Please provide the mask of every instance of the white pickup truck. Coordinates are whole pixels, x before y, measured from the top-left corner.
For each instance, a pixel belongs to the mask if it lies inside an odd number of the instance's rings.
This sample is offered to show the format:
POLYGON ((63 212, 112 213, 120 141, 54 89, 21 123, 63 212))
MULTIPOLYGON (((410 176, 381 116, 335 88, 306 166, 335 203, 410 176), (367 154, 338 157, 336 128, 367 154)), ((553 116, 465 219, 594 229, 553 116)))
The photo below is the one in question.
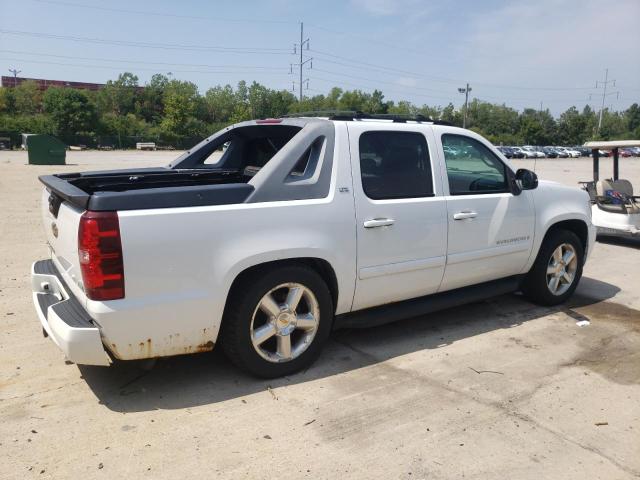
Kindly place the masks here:
POLYGON ((42 215, 52 258, 35 262, 32 268, 33 301, 44 331, 73 363, 108 366, 116 360, 144 359, 206 351, 219 343, 233 362, 255 375, 265 377, 285 375, 305 367, 317 357, 332 328, 372 326, 520 289, 532 301, 549 306, 565 301, 576 288, 595 237, 588 194, 580 189, 537 180, 535 173, 522 169, 516 171, 496 148, 476 133, 425 119, 338 113, 331 116, 257 120, 236 124, 216 133, 163 168, 61 174, 40 177, 44 186, 42 215))

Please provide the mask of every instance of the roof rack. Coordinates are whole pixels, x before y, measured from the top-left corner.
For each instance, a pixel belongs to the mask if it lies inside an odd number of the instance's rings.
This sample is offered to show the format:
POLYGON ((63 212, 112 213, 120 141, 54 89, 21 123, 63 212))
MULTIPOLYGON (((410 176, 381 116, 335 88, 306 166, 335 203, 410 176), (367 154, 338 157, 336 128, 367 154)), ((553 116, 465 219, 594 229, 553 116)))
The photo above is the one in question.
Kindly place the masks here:
POLYGON ((379 120, 390 120, 395 123, 406 123, 407 121, 432 123, 438 125, 453 126, 450 122, 439 120, 435 120, 420 114, 415 115, 395 114, 380 114, 366 113, 358 111, 325 110, 327 111, 311 111, 292 113, 284 116, 289 118, 296 117, 326 117, 330 120, 339 120, 348 121, 368 119, 379 120))

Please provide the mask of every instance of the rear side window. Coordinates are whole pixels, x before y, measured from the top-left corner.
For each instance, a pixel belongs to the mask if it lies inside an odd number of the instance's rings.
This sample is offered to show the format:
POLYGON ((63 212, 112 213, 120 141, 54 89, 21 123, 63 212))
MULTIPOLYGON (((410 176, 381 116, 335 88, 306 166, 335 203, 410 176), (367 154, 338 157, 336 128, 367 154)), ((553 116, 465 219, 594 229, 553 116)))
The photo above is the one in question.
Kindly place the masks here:
POLYGON ((429 155, 425 137, 421 133, 409 132, 372 131, 361 134, 359 141, 361 178, 364 192, 371 200, 425 197, 433 196, 433 186, 429 155))
POLYGON ((444 134, 442 140, 450 191, 450 195, 460 195, 498 193, 507 192, 507 177, 505 164, 484 145, 473 138, 460 135, 444 134))

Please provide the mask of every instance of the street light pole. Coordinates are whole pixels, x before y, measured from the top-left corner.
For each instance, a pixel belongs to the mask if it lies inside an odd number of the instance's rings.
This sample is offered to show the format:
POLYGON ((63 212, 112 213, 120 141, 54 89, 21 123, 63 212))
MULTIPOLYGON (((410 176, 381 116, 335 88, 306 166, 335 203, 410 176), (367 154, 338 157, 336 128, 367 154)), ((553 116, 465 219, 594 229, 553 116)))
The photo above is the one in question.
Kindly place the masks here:
POLYGON ((15 69, 8 69, 8 71, 12 73, 14 77, 14 87, 18 86, 17 85, 17 74, 20 73, 21 73, 21 71, 14 68, 15 69))
POLYGON ((472 89, 469 85, 469 83, 467 83, 465 88, 458 88, 459 93, 464 93, 465 95, 465 102, 463 118, 463 128, 466 128, 467 119, 468 105, 468 101, 469 93, 472 89))

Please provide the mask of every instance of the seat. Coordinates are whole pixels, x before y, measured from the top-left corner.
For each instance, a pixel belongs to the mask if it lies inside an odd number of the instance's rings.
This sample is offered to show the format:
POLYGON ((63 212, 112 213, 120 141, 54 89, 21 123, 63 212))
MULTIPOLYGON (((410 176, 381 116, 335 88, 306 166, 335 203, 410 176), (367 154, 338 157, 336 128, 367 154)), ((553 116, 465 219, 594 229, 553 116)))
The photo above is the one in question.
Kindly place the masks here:
POLYGON ((596 187, 596 199, 598 207, 602 210, 613 213, 640 214, 640 197, 633 195, 633 187, 630 181, 625 179, 611 180, 613 179, 605 179, 597 182, 596 187))

